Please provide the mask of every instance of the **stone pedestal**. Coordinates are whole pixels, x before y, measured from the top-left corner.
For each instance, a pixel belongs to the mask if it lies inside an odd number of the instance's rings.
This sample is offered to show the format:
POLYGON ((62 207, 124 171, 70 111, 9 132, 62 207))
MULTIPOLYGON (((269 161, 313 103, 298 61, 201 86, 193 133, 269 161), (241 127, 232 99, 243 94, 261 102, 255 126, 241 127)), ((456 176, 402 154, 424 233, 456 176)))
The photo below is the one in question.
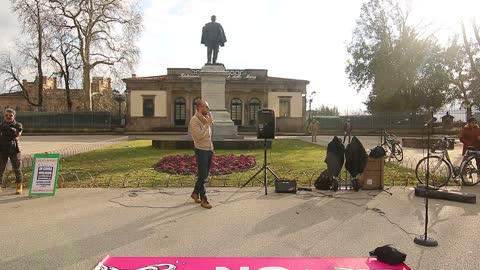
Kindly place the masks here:
POLYGON ((225 86, 228 73, 223 65, 217 64, 215 65, 205 65, 198 73, 201 79, 201 95, 202 99, 207 101, 214 121, 212 126, 213 140, 234 139, 242 138, 238 134, 237 126, 232 122, 230 114, 225 107, 225 86))

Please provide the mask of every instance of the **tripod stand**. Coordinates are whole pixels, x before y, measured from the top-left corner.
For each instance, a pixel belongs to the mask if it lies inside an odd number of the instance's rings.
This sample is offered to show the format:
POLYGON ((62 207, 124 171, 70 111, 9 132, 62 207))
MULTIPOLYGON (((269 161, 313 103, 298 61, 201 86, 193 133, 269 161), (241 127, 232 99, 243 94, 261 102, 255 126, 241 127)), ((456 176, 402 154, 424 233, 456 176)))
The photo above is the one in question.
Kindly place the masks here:
POLYGON ((242 185, 242 189, 244 187, 252 181, 259 173, 263 171, 264 175, 263 183, 265 190, 265 195, 267 195, 267 188, 268 184, 267 177, 267 170, 276 178, 274 179, 279 179, 279 178, 276 174, 267 164, 267 140, 265 137, 264 142, 264 163, 262 167, 246 182, 242 185))
POLYGON ((426 180, 426 184, 425 207, 425 225, 424 234, 418 236, 414 239, 414 243, 420 245, 429 247, 433 247, 438 246, 438 242, 433 239, 428 237, 428 220, 429 192, 430 167, 430 135, 433 124, 437 118, 433 117, 424 125, 427 129, 427 159, 426 180))

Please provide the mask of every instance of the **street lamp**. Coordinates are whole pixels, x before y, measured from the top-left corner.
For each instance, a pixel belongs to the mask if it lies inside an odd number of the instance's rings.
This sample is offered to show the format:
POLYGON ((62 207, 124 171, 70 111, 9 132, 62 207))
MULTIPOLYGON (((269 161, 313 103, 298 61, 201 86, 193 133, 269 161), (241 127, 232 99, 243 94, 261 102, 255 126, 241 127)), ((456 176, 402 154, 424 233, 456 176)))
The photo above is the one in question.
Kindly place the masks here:
POLYGON ((121 94, 118 90, 115 89, 111 92, 113 92, 113 98, 118 104, 118 110, 119 120, 122 126, 122 116, 121 111, 122 107, 122 103, 125 102, 126 99, 124 94, 126 93, 121 94))
POLYGON ((308 124, 309 126, 311 121, 312 115, 311 117, 312 112, 311 108, 311 104, 316 93, 314 90, 313 92, 311 92, 308 99, 309 107, 309 113, 308 124))

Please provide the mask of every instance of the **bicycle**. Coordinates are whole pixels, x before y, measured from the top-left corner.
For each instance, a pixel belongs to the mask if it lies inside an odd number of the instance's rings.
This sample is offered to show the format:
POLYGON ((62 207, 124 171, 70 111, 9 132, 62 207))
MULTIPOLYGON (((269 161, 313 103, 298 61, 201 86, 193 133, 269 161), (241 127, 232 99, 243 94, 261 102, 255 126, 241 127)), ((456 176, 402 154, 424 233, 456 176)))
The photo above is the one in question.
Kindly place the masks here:
POLYGON ((450 139, 446 137, 440 140, 432 147, 430 156, 422 158, 417 164, 415 171, 416 177, 419 182, 423 184, 425 182, 427 169, 427 160, 430 160, 429 169, 429 184, 437 187, 441 187, 447 184, 453 176, 453 180, 459 177, 464 185, 471 186, 478 184, 480 180, 480 172, 478 166, 480 163, 480 151, 475 151, 474 147, 470 146, 467 147, 467 151, 463 157, 460 166, 455 166, 451 161, 447 150, 450 145, 454 143, 454 139, 450 139), (436 151, 440 149, 440 153, 436 151), (479 159, 478 165, 477 163, 477 159, 479 159))
POLYGON ((382 135, 383 142, 382 142, 381 146, 385 151, 387 156, 392 157, 394 157, 400 163, 403 159, 403 150, 401 146, 399 141, 398 141, 396 136, 387 132, 388 131, 384 131, 382 135))

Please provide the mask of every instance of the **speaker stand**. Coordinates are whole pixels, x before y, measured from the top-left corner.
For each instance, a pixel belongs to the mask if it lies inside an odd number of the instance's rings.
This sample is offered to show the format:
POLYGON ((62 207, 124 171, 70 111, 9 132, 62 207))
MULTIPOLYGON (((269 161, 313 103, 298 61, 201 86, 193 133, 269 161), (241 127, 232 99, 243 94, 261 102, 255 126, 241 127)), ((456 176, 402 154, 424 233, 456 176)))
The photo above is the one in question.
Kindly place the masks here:
POLYGON ((267 171, 271 173, 274 177, 274 178, 278 180, 279 178, 275 172, 267 165, 267 140, 265 137, 264 142, 264 163, 262 167, 246 182, 240 187, 242 188, 249 184, 257 175, 263 171, 264 174, 263 183, 265 190, 265 194, 266 196, 268 192, 267 189, 269 183, 267 179, 267 171))

